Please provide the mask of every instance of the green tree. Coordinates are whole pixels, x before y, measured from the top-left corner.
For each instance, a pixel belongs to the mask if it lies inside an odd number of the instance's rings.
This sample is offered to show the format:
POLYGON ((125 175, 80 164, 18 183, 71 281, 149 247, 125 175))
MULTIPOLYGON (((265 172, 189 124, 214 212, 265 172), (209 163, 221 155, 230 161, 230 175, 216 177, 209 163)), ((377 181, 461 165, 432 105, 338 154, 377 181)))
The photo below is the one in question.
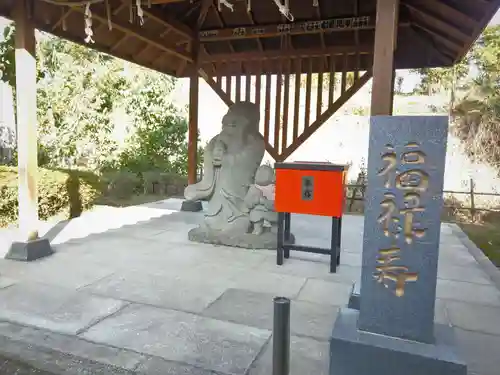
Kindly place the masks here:
POLYGON ((452 113, 454 121, 454 131, 463 143, 465 150, 471 159, 489 164, 500 174, 500 25, 487 27, 471 52, 471 59, 477 74, 466 83, 467 91, 463 98, 459 99, 453 109, 452 113))
POLYGON ((414 69, 410 71, 419 74, 421 79, 419 84, 414 91, 414 93, 424 95, 431 95, 443 90, 448 91, 454 91, 458 83, 466 77, 469 73, 469 69, 470 57, 468 56, 456 64, 452 67, 438 68, 430 68, 414 69))
POLYGON ((15 63, 14 65, 15 57, 14 28, 12 25, 9 25, 3 29, 3 40, 0 40, 0 79, 5 82, 9 83, 13 87, 15 87, 15 63))
POLYGON ((135 132, 129 139, 127 148, 121 153, 119 161, 120 167, 136 171, 157 169, 182 175, 187 175, 187 142, 186 135, 188 127, 185 111, 180 111, 172 104, 170 99, 175 80, 165 75, 139 70, 133 78, 134 84, 128 93, 126 99, 126 110, 132 119, 135 132))
MULTIPOLYGON (((170 95, 176 83, 175 79, 153 72, 82 46, 43 34, 37 46, 38 89, 37 94, 39 133, 39 143, 44 154, 38 159, 55 167, 71 167, 83 160, 90 169, 97 169, 112 165, 139 171, 138 168, 156 169, 185 174, 187 167, 187 132, 186 113, 172 105, 170 95), (129 139, 121 149, 114 136, 116 122, 112 118, 116 110, 124 112, 131 126, 129 139)), ((8 26, 4 31, 5 38, 0 44, 0 57, 1 79, 15 87, 15 71, 14 26, 8 26)))

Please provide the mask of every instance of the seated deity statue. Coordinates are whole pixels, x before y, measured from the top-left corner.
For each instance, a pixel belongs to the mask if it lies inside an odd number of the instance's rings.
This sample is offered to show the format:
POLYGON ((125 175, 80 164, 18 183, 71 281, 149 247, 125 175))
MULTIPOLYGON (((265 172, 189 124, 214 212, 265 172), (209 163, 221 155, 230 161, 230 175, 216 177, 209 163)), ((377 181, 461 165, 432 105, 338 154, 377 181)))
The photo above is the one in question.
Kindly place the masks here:
POLYGON ((267 165, 261 165, 255 174, 255 184, 251 185, 245 198, 245 205, 248 209, 250 220, 253 226, 252 231, 253 234, 260 235, 264 232, 265 228, 274 229, 277 222, 277 214, 274 210, 275 182, 275 177, 273 168, 267 165))
POLYGON ((195 184, 189 185, 185 190, 185 197, 188 201, 207 200, 208 205, 203 224, 191 231, 189 237, 193 240, 199 239, 203 242, 210 242, 206 238, 215 238, 219 236, 235 236, 249 232, 251 228, 251 220, 248 211, 242 203, 247 195, 249 188, 253 183, 256 172, 260 165, 265 151, 265 143, 259 132, 259 126, 260 116, 258 107, 252 102, 239 102, 230 106, 222 121, 222 131, 208 142, 204 154, 204 172, 202 180, 195 184))

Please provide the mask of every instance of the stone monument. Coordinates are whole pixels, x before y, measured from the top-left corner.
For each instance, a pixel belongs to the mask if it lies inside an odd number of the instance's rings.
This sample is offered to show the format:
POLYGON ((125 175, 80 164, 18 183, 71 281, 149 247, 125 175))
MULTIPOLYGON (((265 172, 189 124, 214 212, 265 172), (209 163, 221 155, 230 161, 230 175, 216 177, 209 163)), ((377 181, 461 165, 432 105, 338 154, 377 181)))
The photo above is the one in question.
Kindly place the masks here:
POLYGON ((240 247, 276 249, 277 243, 276 223, 277 215, 274 211, 274 188, 275 178, 273 168, 267 165, 261 165, 265 150, 265 142, 259 131, 260 114, 257 106, 250 102, 239 102, 232 105, 222 120, 222 131, 209 141, 204 153, 204 171, 202 180, 187 187, 184 194, 188 202, 207 200, 208 204, 203 223, 189 232, 188 238, 192 241, 240 247))
POLYGON ((365 210, 362 277, 358 296, 351 297, 350 308, 341 309, 335 324, 330 342, 330 373, 337 375, 376 375, 380 374, 431 375, 467 375, 466 364, 455 354, 453 328, 434 323, 434 313, 440 233, 440 216, 443 203, 442 195, 448 128, 448 118, 439 116, 419 117, 378 116, 371 119, 368 168, 368 183, 365 199, 365 210))

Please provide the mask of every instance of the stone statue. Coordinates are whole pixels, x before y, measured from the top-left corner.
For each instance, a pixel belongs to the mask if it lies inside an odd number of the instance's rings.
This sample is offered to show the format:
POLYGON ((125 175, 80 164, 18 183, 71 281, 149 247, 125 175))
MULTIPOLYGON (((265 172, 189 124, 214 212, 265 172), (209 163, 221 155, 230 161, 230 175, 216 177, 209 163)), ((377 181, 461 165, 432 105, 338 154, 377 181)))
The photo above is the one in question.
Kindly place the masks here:
POLYGON ((254 181, 255 174, 261 163, 265 150, 265 143, 259 132, 259 126, 260 116, 258 107, 254 104, 249 102, 239 102, 232 105, 222 120, 222 129, 220 133, 210 140, 205 149, 204 158, 204 173, 203 178, 200 182, 188 186, 185 190, 185 198, 190 201, 203 200, 208 200, 208 207, 203 224, 190 234, 190 238, 197 234, 195 237, 210 235, 235 235, 248 232, 250 228, 250 218, 242 203, 246 197, 249 187, 254 181))
POLYGON ((200 226, 191 230, 188 236, 191 241, 251 248, 263 248, 276 249, 277 236, 276 227, 277 215, 274 211, 274 187, 275 179, 273 167, 261 164, 265 150, 265 142, 259 131, 260 116, 258 107, 250 102, 239 102, 232 105, 222 120, 222 131, 211 140, 205 148, 204 159, 204 173, 201 181, 186 188, 185 193, 186 202, 208 201, 204 219, 200 226))

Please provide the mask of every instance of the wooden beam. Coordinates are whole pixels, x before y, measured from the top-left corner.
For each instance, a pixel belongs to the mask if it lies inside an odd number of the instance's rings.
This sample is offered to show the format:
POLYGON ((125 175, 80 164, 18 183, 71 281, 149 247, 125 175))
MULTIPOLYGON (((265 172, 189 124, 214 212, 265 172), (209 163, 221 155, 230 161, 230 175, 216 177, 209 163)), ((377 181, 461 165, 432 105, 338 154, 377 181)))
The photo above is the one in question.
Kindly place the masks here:
POLYGON ((329 75, 329 79, 328 102, 330 106, 334 101, 335 92, 336 80, 336 60, 335 56, 329 56, 329 68, 330 66, 329 75))
MULTIPOLYGON (((356 46, 338 46, 336 47, 329 47, 325 49, 318 47, 308 48, 306 49, 276 50, 260 52, 223 53, 219 54, 203 55, 199 58, 202 63, 208 63, 232 61, 242 61, 261 60, 282 59, 311 57, 320 57, 326 55, 356 54, 356 46)), ((373 45, 364 45, 359 47, 360 53, 363 54, 373 54, 373 45)))
MULTIPOLYGON (((157 39, 152 36, 146 35, 145 29, 135 25, 128 23, 123 23, 115 18, 111 20, 111 21, 114 28, 152 45, 165 52, 186 60, 192 62, 192 57, 184 51, 177 50, 175 45, 169 45, 165 44, 162 40, 157 39)), ((95 9, 96 10, 92 10, 92 17, 97 20, 104 23, 108 22, 106 14, 95 9)), ((83 14, 85 9, 79 7, 74 10, 83 14)))
POLYGON ((261 83, 262 73, 261 75, 262 68, 262 64, 258 62, 258 67, 255 77, 256 75, 255 94, 255 103, 258 107, 260 112, 261 104, 261 89, 262 91, 261 83))
POLYGON ((290 82, 291 60, 285 60, 285 70, 284 81, 283 104, 282 129, 282 137, 281 148, 282 152, 287 149, 288 139, 288 126, 289 112, 290 82))
POLYGON ((397 27, 399 12, 399 0, 377 0, 377 21, 375 35, 374 57, 373 68, 373 82, 371 98, 371 116, 382 115, 391 115, 392 102, 392 78, 394 63, 394 51, 396 47, 397 39, 397 27))
POLYGON ((36 75, 36 51, 35 28, 33 23, 29 16, 29 12, 26 1, 16 1, 13 13, 13 18, 15 22, 15 60, 16 82, 17 128, 18 173, 19 207, 19 228, 24 241, 38 238, 38 205, 37 182, 38 169, 37 132, 36 75))
POLYGON ((305 142, 310 137, 338 110, 358 91, 367 83, 373 74, 369 71, 362 76, 341 96, 318 118, 298 137, 294 141, 281 156, 282 160, 285 160, 305 142))
POLYGON ((193 64, 196 69, 193 69, 190 79, 189 106, 189 120, 188 143, 188 183, 192 184, 196 183, 197 175, 197 147, 198 133, 199 87, 198 62, 199 50, 199 42, 195 40, 192 44, 192 52, 193 64))
POLYGON ((306 79, 305 105, 304 114, 304 129, 308 128, 310 123, 311 101, 311 94, 312 78, 312 74, 313 62, 312 58, 308 58, 308 65, 306 79))
POLYGON ((301 76, 302 68, 301 59, 296 59, 295 72, 294 79, 295 77, 294 104, 294 108, 293 131, 293 143, 297 139, 298 135, 299 127, 299 113, 300 109, 301 89, 301 76))
POLYGON ((271 98, 271 78, 272 78, 271 74, 266 74, 265 95, 265 99, 264 122, 264 138, 267 144, 269 141, 270 120, 271 98))
POLYGON ((168 4, 182 2, 186 0, 150 0, 152 5, 153 3, 154 5, 159 4, 168 4))
POLYGON ((274 147, 275 151, 279 154, 280 140, 281 129, 280 129, 282 109, 282 64, 280 64, 278 73, 276 75, 275 104, 274 139, 274 147))
POLYGON ((284 35, 296 35, 355 30, 359 30, 374 29, 375 19, 368 15, 366 16, 328 19, 313 21, 274 24, 259 26, 235 26, 228 28, 203 30, 199 32, 200 42, 209 42, 225 40, 274 37, 284 35))

